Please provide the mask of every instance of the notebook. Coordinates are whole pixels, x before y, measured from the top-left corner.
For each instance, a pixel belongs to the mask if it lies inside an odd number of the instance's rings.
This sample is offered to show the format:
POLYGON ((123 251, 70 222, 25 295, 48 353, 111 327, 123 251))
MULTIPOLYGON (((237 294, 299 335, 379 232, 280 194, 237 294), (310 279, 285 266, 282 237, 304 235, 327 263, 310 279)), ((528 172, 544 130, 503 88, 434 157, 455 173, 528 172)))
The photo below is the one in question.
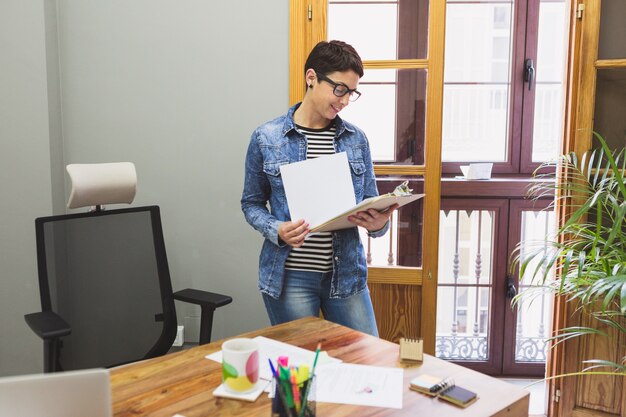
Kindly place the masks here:
POLYGON ((421 374, 410 381, 410 389, 427 395, 434 396, 458 406, 464 408, 475 402, 478 398, 476 393, 455 384, 452 379, 441 378, 425 374, 421 374))
POLYGON ((400 346, 399 354, 402 361, 417 362, 423 362, 423 339, 400 338, 399 342, 400 346))
POLYGON ((72 371, 57 373, 28 375, 0 378, 0 416, 53 417, 112 417, 112 409, 109 376, 109 372, 104 369, 89 369, 91 370, 72 371))
POLYGON ((431 389, 441 382, 442 382, 442 378, 437 377, 426 374, 423 374, 418 376, 411 380, 410 385, 410 389, 427 395, 434 396, 438 395, 436 391, 431 391, 431 389))
POLYGON ((453 385, 446 388, 439 394, 439 398, 447 401, 464 408, 468 406, 474 402, 478 399, 477 394, 471 391, 461 387, 457 385, 453 385))

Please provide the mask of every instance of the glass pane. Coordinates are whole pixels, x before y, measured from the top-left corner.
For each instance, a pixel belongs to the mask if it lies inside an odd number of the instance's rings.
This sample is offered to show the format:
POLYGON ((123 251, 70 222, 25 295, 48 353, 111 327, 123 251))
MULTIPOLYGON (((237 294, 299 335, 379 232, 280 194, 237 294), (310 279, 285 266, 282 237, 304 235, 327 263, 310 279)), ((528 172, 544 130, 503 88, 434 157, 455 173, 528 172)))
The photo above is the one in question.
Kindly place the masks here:
POLYGON ((424 153, 425 111, 426 87, 426 70, 411 69, 407 70, 378 70, 368 69, 359 84, 358 88, 362 95, 359 100, 346 107, 341 113, 341 117, 359 126, 367 135, 371 149, 372 157, 377 163, 414 164, 423 164, 424 153))
MULTIPOLYGON (((626 68, 618 69, 606 69, 598 70, 597 74, 595 106, 594 115, 594 131, 599 133, 607 142, 610 149, 620 149, 626 146, 626 117, 624 117, 624 110, 626 107, 626 68)), ((594 139, 594 148, 601 146, 594 139)))
POLYGON ((345 41, 354 46, 364 60, 426 59, 427 53, 428 23, 429 0, 392 1, 330 1, 328 12, 328 39, 337 39, 345 41))
POLYGON ((487 348, 492 287, 494 280, 492 266, 494 262, 493 256, 494 222, 495 213, 487 210, 468 210, 440 210, 440 221, 437 320, 437 331, 436 354, 441 358, 459 360, 476 360, 485 361, 489 358, 487 348))
POLYGON ((553 297, 549 294, 538 294, 532 299, 523 299, 519 304, 517 315, 516 331, 515 358, 515 362, 545 362, 547 358, 547 353, 548 345, 546 339, 550 336, 551 330, 551 323, 552 301, 553 297))
POLYGON ((440 215, 439 264, 439 284, 455 285, 462 284, 480 284, 489 285, 493 282, 492 271, 493 257, 494 213, 486 210, 453 210, 445 211, 441 210, 440 215))
POLYGON ((489 301, 491 297, 491 288, 466 287, 442 287, 438 288, 437 303, 436 357, 452 360, 461 360, 484 361, 488 360, 489 325, 488 321, 489 313, 489 301))
MULTIPOLYGON (((421 227, 417 226, 422 224, 423 212, 423 200, 422 199, 404 206, 393 213, 390 232, 379 238, 369 238, 364 228, 358 228, 366 253, 367 261, 369 266, 396 266, 419 267, 422 263, 422 232, 421 227)), ((391 192, 398 185, 405 180, 409 180, 409 186, 414 194, 420 194, 424 192, 423 178, 390 177, 381 175, 377 177, 377 184, 380 194, 391 192)))
POLYGON ((598 54, 598 59, 621 59, 626 58, 626 42, 623 41, 626 39, 626 25, 624 22, 626 15, 626 2, 622 0, 606 0, 601 2, 601 15, 600 32, 598 54))
MULTIPOLYGON (((521 277, 520 291, 526 295, 521 298, 517 312, 515 355, 516 362, 545 362, 547 355, 547 347, 546 338, 550 336, 551 328, 552 294, 543 292, 533 285, 532 274, 528 271, 534 271, 536 267, 530 264, 525 275, 521 277)), ((521 212, 521 242, 525 243, 521 250, 521 255, 542 248, 545 237, 554 233, 555 227, 555 211, 531 211, 527 210, 521 212)), ((554 275, 552 271, 549 277, 554 275)))
POLYGON ((567 5, 565 1, 545 0, 540 3, 538 38, 538 45, 536 69, 536 80, 532 156, 532 162, 541 162, 553 159, 560 154, 560 144, 563 133, 563 80, 565 72, 565 65, 567 34, 566 25, 567 13, 567 5))
POLYGON ((386 59, 396 59, 397 53, 397 43, 396 39, 398 7, 397 2, 378 4, 347 4, 330 2, 328 13, 328 39, 336 39, 344 41, 352 45, 357 51, 363 60, 386 59))
POLYGON ((447 1, 444 85, 442 157, 444 161, 485 161, 502 162, 506 161, 507 149, 508 115, 510 82, 512 14, 513 0, 496 2, 462 3, 447 1))
MULTIPOLYGON (((526 253, 533 252, 545 246, 546 237, 554 233, 556 227, 555 222, 555 215, 554 211, 545 210, 543 211, 531 211, 527 210, 522 212, 521 236, 520 238, 524 245, 521 249, 520 255, 523 260, 526 253)), ((537 265, 531 263, 527 269, 526 274, 521 279, 521 288, 528 288, 532 283, 532 277, 529 271, 534 271, 537 265)))

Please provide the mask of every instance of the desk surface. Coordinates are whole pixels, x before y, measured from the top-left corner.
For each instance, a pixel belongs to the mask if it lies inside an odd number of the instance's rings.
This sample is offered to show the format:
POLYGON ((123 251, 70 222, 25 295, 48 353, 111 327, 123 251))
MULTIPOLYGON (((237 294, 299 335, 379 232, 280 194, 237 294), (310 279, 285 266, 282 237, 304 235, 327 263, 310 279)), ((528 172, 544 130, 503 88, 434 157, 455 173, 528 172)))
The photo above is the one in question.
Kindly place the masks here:
MULTIPOLYGON (((416 411, 425 416, 467 417, 472 416, 528 416, 529 393, 515 386, 448 362, 426 355, 423 364, 408 366, 398 363, 399 346, 324 320, 312 317, 239 335, 249 337, 261 335, 315 351, 318 341, 322 343, 322 349, 348 363, 405 368, 404 377, 403 409, 393 409, 322 403, 317 403, 317 415, 321 417, 330 416, 381 416, 417 416, 416 411), (478 393, 479 400, 467 408, 462 409, 443 401, 408 390, 409 380, 421 373, 454 378, 455 382, 478 393)), ((212 393, 221 383, 221 365, 204 357, 208 354, 220 350, 223 339, 212 343, 153 359, 112 369, 111 374, 113 409, 115 417, 145 416, 156 417, 171 417, 177 413, 187 417, 214 416, 270 416, 270 401, 264 393, 253 403, 213 397, 212 393)))

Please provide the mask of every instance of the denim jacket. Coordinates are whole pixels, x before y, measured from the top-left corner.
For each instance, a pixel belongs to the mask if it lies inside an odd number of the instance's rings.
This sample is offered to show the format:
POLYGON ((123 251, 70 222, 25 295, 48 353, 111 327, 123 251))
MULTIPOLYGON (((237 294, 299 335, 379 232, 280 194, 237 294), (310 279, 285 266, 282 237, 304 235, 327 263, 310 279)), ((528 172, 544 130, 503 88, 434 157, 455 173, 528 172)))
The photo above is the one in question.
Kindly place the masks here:
MULTIPOLYGON (((293 115, 299 104, 290 108, 287 114, 259 126, 252 134, 246 157, 244 187, 241 200, 241 205, 246 221, 265 237, 261 252, 259 263, 259 290, 274 298, 278 298, 282 292, 285 266, 291 247, 278 239, 278 227, 282 222, 291 220, 279 166, 306 159, 307 144, 306 137, 297 131, 293 115)), ((356 227, 333 232, 333 267, 330 298, 345 298, 363 291, 367 284, 367 265, 363 246, 356 227)), ((334 142, 336 152, 347 152, 357 203, 364 199, 378 195, 368 142, 366 136, 360 129, 336 116, 336 134, 334 142)), ((368 234, 374 238, 386 234, 388 223, 383 229, 368 234)))

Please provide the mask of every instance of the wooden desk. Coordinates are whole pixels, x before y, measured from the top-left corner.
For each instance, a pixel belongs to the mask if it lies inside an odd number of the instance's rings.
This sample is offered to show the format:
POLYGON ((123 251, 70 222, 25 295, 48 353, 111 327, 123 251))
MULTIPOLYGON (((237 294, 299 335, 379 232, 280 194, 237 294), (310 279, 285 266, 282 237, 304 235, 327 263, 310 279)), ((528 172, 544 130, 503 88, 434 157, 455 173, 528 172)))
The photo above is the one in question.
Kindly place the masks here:
MULTIPOLYGON (((332 416, 384 417, 393 416, 467 417, 472 416, 528 416, 529 393, 515 386, 427 355, 422 365, 407 367, 398 362, 398 345, 316 318, 312 317, 240 335, 244 337, 265 336, 311 350, 315 349, 318 341, 322 341, 322 349, 348 363, 405 368, 404 379, 403 409, 392 409, 323 403, 317 403, 317 415, 321 417, 332 416), (466 409, 460 409, 446 402, 408 390, 409 381, 419 373, 427 373, 435 376, 453 377, 457 383, 478 393, 479 400, 466 409)), ((221 384, 221 364, 205 359, 206 355, 221 349, 222 340, 205 345, 153 359, 117 368, 111 370, 113 409, 115 417, 145 416, 158 417, 170 417, 178 413, 186 417, 217 416, 270 416, 270 401, 264 393, 253 403, 212 397, 212 391, 221 384)))

